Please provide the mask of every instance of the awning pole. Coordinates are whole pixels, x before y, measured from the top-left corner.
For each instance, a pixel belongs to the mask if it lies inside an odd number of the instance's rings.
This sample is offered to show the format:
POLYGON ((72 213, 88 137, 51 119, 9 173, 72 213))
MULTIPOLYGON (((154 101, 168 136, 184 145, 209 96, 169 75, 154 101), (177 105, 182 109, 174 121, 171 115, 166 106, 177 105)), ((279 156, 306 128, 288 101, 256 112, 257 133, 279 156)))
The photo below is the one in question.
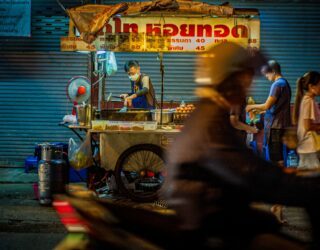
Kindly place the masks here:
POLYGON ((161 95, 160 112, 160 126, 162 126, 162 122, 163 108, 163 104, 164 88, 164 73, 163 56, 163 52, 159 52, 160 65, 161 81, 161 95))

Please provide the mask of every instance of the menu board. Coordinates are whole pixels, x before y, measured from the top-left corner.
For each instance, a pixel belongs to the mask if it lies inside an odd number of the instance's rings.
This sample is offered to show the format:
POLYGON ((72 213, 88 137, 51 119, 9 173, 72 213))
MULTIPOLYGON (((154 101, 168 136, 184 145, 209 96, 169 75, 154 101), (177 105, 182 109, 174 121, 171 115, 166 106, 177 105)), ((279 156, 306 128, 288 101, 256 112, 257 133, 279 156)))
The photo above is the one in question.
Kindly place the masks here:
POLYGON ((159 19, 148 17, 134 18, 136 17, 114 17, 98 35, 95 41, 90 44, 85 43, 80 37, 65 37, 61 38, 61 51, 68 51, 86 50, 91 51, 103 50, 137 52, 202 52, 207 50, 211 47, 222 42, 231 41, 239 44, 245 47, 260 48, 260 20, 256 18, 230 18, 196 17, 192 18, 180 17, 171 17, 159 19))

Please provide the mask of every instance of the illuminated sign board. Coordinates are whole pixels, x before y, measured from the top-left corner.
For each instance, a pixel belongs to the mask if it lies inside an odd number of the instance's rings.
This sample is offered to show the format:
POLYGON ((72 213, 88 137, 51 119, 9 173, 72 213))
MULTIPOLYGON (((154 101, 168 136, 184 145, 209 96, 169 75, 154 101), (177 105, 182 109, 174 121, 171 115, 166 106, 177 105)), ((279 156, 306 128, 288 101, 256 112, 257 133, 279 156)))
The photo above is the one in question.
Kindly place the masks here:
POLYGON ((245 47, 260 48, 260 20, 256 18, 230 17, 231 18, 219 17, 120 17, 114 17, 105 26, 93 43, 89 44, 85 43, 80 37, 71 36, 61 38, 61 51, 93 51, 100 50, 121 51, 144 52, 202 52, 219 43, 227 41, 235 42, 245 47))

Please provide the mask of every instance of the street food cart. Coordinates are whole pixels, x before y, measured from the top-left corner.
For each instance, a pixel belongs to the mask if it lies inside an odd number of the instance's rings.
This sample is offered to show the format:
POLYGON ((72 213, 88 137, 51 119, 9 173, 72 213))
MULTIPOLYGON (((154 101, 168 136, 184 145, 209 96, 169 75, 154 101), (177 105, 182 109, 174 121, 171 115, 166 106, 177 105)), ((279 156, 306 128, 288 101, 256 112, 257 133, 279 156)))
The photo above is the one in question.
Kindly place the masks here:
MULTIPOLYGON (((163 151, 174 139, 180 128, 176 123, 183 121, 186 115, 182 112, 163 110, 163 85, 164 87, 163 53, 170 52, 204 52, 211 47, 224 41, 232 41, 253 49, 259 48, 260 42, 260 23, 258 10, 252 9, 236 9, 228 5, 218 6, 199 2, 176 0, 164 0, 148 2, 122 3, 114 5, 86 5, 67 10, 70 19, 69 36, 61 38, 61 51, 88 51, 95 52, 103 50, 129 52, 158 52, 160 60, 161 86, 160 119, 156 122, 147 118, 140 120, 116 120, 112 119, 92 120, 92 124, 89 124, 90 132, 99 134, 101 167, 114 171, 118 187, 131 198, 139 200, 149 200, 155 198, 156 192, 163 182, 166 173, 163 158, 163 151), (163 120, 166 112, 171 112, 175 114, 174 119, 165 124, 163 120), (80 36, 76 36, 76 29, 80 32, 80 36)), ((104 100, 98 99, 99 106, 104 100)), ((99 93, 98 97, 104 96, 99 93)))

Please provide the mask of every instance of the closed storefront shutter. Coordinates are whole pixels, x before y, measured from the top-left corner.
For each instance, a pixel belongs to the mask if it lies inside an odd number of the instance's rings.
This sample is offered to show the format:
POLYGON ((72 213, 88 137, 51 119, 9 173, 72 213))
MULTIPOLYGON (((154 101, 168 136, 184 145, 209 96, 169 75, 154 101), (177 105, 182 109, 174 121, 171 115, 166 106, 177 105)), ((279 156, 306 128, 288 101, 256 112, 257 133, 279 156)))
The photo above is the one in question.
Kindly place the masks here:
MULTIPOLYGON (((261 49, 267 54, 270 59, 276 59, 281 64, 284 76, 289 80, 292 89, 295 94, 295 81, 300 75, 309 70, 319 70, 320 66, 319 56, 320 54, 320 37, 319 33, 320 27, 320 20, 318 17, 320 9, 319 1, 228 1, 234 8, 256 8, 260 11, 261 29, 261 49)), ((184 100, 188 101, 195 100, 193 92, 196 85, 194 82, 194 70, 195 66, 194 59, 196 55, 193 53, 164 53, 165 79, 165 94, 164 99, 167 101, 173 100, 178 101, 184 100)), ((116 93, 127 92, 129 88, 129 82, 123 70, 123 65, 126 60, 135 59, 140 61, 143 72, 150 74, 156 88, 158 100, 160 96, 160 76, 159 63, 156 53, 116 53, 119 71, 116 75, 109 78, 106 90, 116 93)), ((267 98, 270 86, 270 83, 263 77, 259 77, 255 81, 250 94, 255 98, 257 102, 262 102, 267 98)), ((203 1, 212 4, 221 4, 221 1, 203 1)), ((295 100, 293 94, 292 102, 295 100)))
MULTIPOLYGON (((179 101, 183 100, 190 101, 194 99, 193 92, 195 85, 193 81, 194 62, 195 54, 189 53, 182 53, 178 54, 168 53, 164 53, 163 57, 164 71, 164 100, 169 101, 173 100, 175 101, 179 101)), ((116 95, 129 92, 130 90, 130 82, 124 70, 124 65, 127 60, 137 60, 140 62, 141 72, 145 73, 149 75, 155 88, 158 102, 160 101, 161 85, 160 63, 157 53, 125 53, 115 52, 118 66, 118 71, 116 75, 107 78, 106 92, 111 92, 116 95)))
MULTIPOLYGON (((33 155, 35 143, 50 142, 66 142, 75 135, 67 129, 57 125, 62 121, 63 115, 71 113, 72 105, 67 99, 66 88, 68 81, 71 77, 78 75, 88 76, 88 54, 60 52, 60 37, 68 34, 68 19, 55 0, 42 1, 38 0, 32 0, 32 32, 31 37, 5 38, 0 39, 0 147, 0 166, 23 166, 26 156, 33 155)), ((66 6, 80 5, 79 1, 63 1, 66 6)))
MULTIPOLYGON (((21 166, 26 156, 33 154, 34 143, 49 141, 60 141, 65 142, 74 135, 68 130, 57 125, 65 114, 70 113, 72 105, 66 98, 66 86, 69 79, 76 75, 88 76, 89 56, 85 54, 60 52, 60 37, 67 36, 69 19, 55 0, 32 0, 32 33, 30 38, 0 38, 0 45, 0 152, 0 165, 11 166, 21 166)), ((235 8, 256 8, 260 11, 261 29, 261 47, 271 59, 275 59, 279 61, 283 69, 284 76, 289 80, 294 94, 296 78, 308 70, 319 70, 320 66, 319 58, 320 52, 320 22, 318 15, 320 8, 318 1, 255 1, 229 1, 235 8)), ((194 101, 195 97, 193 93, 196 85, 194 81, 195 53, 164 53, 163 60, 165 73, 164 78, 164 101, 194 101)), ((118 67, 118 71, 116 75, 107 78, 106 94, 111 92, 115 95, 128 92, 129 88, 129 81, 123 69, 124 62, 131 59, 140 60, 142 71, 150 75, 155 87, 159 101, 161 84, 160 63, 157 53, 123 53, 117 52, 116 56, 118 67)), ((250 94, 259 102, 264 101, 268 95, 270 84, 261 76, 255 82, 250 94)), ((79 5, 86 1, 68 0, 62 1, 66 8, 79 5)), ((204 1, 213 4, 221 4, 221 1, 204 1)), ((106 5, 120 2, 118 1, 105 1, 106 5)))
MULTIPOLYGON (((319 59, 320 53, 320 36, 319 32, 320 28, 320 22, 319 18, 320 4, 318 1, 264 1, 230 2, 235 6, 241 8, 251 7, 259 9, 261 21, 261 48, 269 58, 277 60, 281 65, 283 74, 289 82, 292 88, 293 97, 291 102, 294 102, 296 79, 307 71, 320 69, 320 63, 319 59)), ((252 95, 260 102, 265 101, 269 93, 270 85, 264 78, 260 78, 252 88, 252 95)))

